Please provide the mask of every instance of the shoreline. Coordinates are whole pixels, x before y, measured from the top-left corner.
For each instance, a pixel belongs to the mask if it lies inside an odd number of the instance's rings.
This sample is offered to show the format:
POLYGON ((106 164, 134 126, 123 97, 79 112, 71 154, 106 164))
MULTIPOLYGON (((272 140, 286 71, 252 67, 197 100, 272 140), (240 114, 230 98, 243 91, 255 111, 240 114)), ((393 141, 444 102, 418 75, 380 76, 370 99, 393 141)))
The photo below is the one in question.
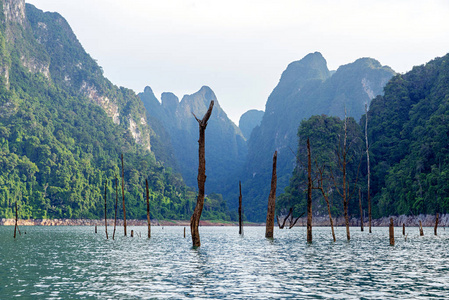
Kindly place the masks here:
MULTIPOLYGON (((30 219, 26 220, 18 219, 18 226, 104 226, 104 219, 99 219, 95 220, 89 219, 30 219)), ((395 227, 404 225, 409 227, 418 226, 420 220, 423 227, 431 227, 435 226, 436 215, 423 215, 411 216, 401 215, 399 216, 392 216, 395 227)), ((151 220, 151 226, 190 226, 190 220, 151 220)), ((200 220, 200 226, 238 226, 238 222, 215 221, 205 220, 200 220)), ((313 217, 312 226, 321 227, 330 226, 330 224, 328 216, 313 217)), ((390 222, 390 217, 384 217, 372 220, 372 227, 388 227, 390 222)), ((141 220, 131 219, 127 221, 127 226, 147 226, 147 220, 141 220)), ((444 227, 449 225, 449 214, 440 214, 438 226, 444 227)), ((15 226, 15 219, 8 219, 2 218, 0 221, 0 226, 15 226)), ((345 222, 344 217, 333 218, 335 228, 345 226, 345 222)), ((360 226, 360 218, 351 218, 348 224, 352 227, 360 226)), ((295 226, 302 227, 306 227, 307 217, 300 218, 295 226)), ((265 223, 260 223, 244 222, 244 226, 265 226, 265 223)), ((114 219, 107 219, 108 226, 114 226, 114 219)), ((117 226, 123 226, 123 220, 117 220, 117 226)), ((364 219, 364 227, 368 227, 368 221, 364 219)), ((282 223, 283 218, 279 219, 282 223)))

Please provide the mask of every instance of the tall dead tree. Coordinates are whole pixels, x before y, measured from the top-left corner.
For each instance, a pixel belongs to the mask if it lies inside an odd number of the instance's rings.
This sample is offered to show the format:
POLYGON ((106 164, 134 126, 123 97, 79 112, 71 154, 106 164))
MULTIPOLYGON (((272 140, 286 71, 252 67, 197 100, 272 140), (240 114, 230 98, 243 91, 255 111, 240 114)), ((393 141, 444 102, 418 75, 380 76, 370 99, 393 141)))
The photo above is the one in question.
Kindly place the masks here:
POLYGON ((200 121, 192 112, 199 125, 199 160, 198 175, 197 179, 198 183, 198 193, 197 202, 190 223, 193 247, 200 247, 201 245, 198 227, 204 204, 205 188, 206 175, 205 172, 205 132, 207 125, 207 123, 211 115, 214 104, 214 101, 212 100, 206 113, 200 121))
POLYGON ((367 166, 367 194, 368 208, 369 228, 369 233, 372 233, 371 227, 372 223, 371 202, 370 193, 370 164, 369 147, 367 130, 368 126, 368 110, 367 108, 368 106, 366 102, 365 107, 365 135, 366 146, 367 166))
POLYGON ((239 234, 241 235, 243 231, 243 227, 242 212, 242 196, 241 185, 241 181, 239 181, 239 206, 238 210, 239 218, 239 234))
POLYGON ((148 238, 151 238, 151 231, 150 214, 149 197, 149 190, 148 181, 146 178, 146 194, 147 210, 147 214, 148 232, 148 238))
POLYGON ((272 172, 271 187, 269 196, 268 201, 267 215, 266 222, 266 232, 265 237, 268 238, 273 238, 274 227, 275 207, 276 194, 277 180, 276 168, 277 160, 277 151, 275 151, 273 157, 273 165, 272 172))
POLYGON ((423 228, 422 227, 422 223, 420 219, 419 221, 419 228, 420 236, 424 236, 423 228))
POLYGON ((123 210, 124 228, 124 236, 127 236, 127 232, 126 215, 125 201, 124 188, 124 167, 123 158, 123 154, 121 154, 122 173, 122 198, 123 210))
POLYGON ((115 179, 116 195, 115 207, 113 208, 115 209, 114 220, 113 239, 114 241, 115 237, 116 227, 117 220, 118 202, 118 180, 117 175, 115 175, 115 179))
POLYGON ((16 232, 18 229, 18 208, 17 201, 16 199, 15 206, 15 220, 14 235, 14 240, 16 237, 16 232))
POLYGON ((393 246, 395 245, 394 235, 394 231, 393 218, 390 218, 389 233, 390 241, 390 245, 393 246))
POLYGON ((308 168, 308 186, 307 207, 307 241, 308 243, 312 243, 312 185, 312 171, 311 158, 310 141, 308 137, 307 142, 307 146, 308 168))
POLYGON ((104 198, 104 211, 105 227, 105 231, 106 237, 108 240, 107 223, 107 180, 105 181, 104 198))
POLYGON ((364 227, 363 212, 362 206, 361 195, 361 190, 359 187, 359 201, 360 215, 361 225, 361 229, 362 233, 364 231, 364 227))

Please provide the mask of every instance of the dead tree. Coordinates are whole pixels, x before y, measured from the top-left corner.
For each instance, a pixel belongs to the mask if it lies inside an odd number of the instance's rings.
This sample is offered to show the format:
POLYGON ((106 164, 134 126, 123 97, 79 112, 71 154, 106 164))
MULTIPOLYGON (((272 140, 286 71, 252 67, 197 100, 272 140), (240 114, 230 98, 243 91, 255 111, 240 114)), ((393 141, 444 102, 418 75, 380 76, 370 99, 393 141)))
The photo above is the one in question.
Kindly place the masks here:
POLYGON ((18 230, 18 208, 17 201, 16 199, 15 206, 15 220, 14 235, 14 240, 16 237, 16 233, 18 230))
POLYGON ((420 219, 419 222, 419 228, 420 236, 424 236, 422 225, 422 223, 420 219))
POLYGON ((307 146, 308 168, 308 184, 307 205, 307 241, 308 243, 312 243, 312 185, 312 171, 311 158, 310 141, 308 137, 307 142, 307 146))
POLYGON ((436 219, 434 229, 434 235, 437 235, 437 229, 439 221, 439 215, 440 214, 436 213, 436 219))
POLYGON ((267 215, 266 222, 266 232, 265 237, 268 238, 273 238, 274 226, 275 204, 276 196, 277 176, 276 171, 277 155, 277 151, 275 151, 273 157, 273 167, 272 172, 271 187, 269 196, 268 201, 267 215))
MULTIPOLYGON (((280 222, 278 216, 276 216, 279 228, 282 229, 284 228, 286 222, 290 215, 292 215, 293 209, 293 207, 291 207, 288 214, 287 215, 284 219, 282 225, 280 222)), ((292 220, 290 223, 291 226, 292 222, 292 220)))
POLYGON ((205 188, 206 175, 205 172, 205 132, 207 125, 207 123, 211 115, 214 103, 214 101, 212 100, 206 113, 200 121, 192 112, 199 125, 199 160, 198 175, 197 179, 198 183, 198 193, 197 202, 190 223, 192 239, 193 247, 200 247, 201 245, 198 227, 204 204, 205 188))
POLYGON ((239 234, 241 235, 243 231, 243 227, 242 212, 242 196, 241 185, 241 181, 239 181, 239 206, 238 210, 239 216, 239 234))
POLYGON ((117 175, 115 175, 115 179, 116 193, 115 209, 114 220, 113 239, 114 240, 115 238, 116 226, 117 220, 118 202, 118 180, 117 175))
POLYGON ((150 214, 149 197, 149 192, 148 181, 146 178, 146 194, 147 210, 147 214, 148 232, 148 238, 151 238, 151 231, 150 214))
POLYGON ((334 229, 332 216, 331 214, 330 203, 328 195, 324 187, 324 177, 325 165, 319 167, 317 162, 316 161, 318 176, 318 185, 312 188, 320 190, 324 198, 327 205, 328 212, 331 229, 332 233, 333 241, 336 242, 336 239, 334 229))
POLYGON ((306 213, 304 211, 302 214, 298 216, 295 220, 290 223, 289 229, 293 228, 296 224, 299 219, 306 213))
POLYGON ((124 236, 127 236, 127 232, 126 215, 125 201, 124 188, 124 167, 123 158, 123 154, 121 154, 122 173, 122 198, 123 210, 124 228, 124 236))
POLYGON ((348 119, 346 116, 346 109, 345 111, 344 132, 343 147, 337 151, 338 164, 340 171, 342 175, 342 184, 341 191, 338 187, 335 176, 331 174, 337 191, 343 199, 344 214, 347 237, 348 242, 350 240, 349 217, 348 210, 349 202, 353 195, 356 189, 361 162, 361 156, 358 168, 356 177, 352 191, 350 189, 350 184, 348 179, 347 168, 349 162, 352 161, 352 157, 348 157, 351 145, 355 140, 351 141, 351 143, 348 147, 347 141, 348 131, 347 124, 348 119))
POLYGON ((359 201, 360 215, 361 225, 361 229, 362 233, 364 231, 364 227, 363 212, 362 206, 361 195, 361 190, 359 187, 359 201))
POLYGON ((404 236, 405 234, 405 223, 403 223, 403 232, 402 230, 404 236))
POLYGON ((393 218, 390 218, 389 233, 390 241, 390 245, 393 246, 395 245, 394 235, 394 231, 393 218))
POLYGON ((365 133, 366 148, 367 164, 367 194, 368 208, 369 228, 369 233, 372 233, 371 227, 372 219, 371 207, 370 190, 370 164, 369 149, 368 136, 367 131, 368 123, 368 119, 367 102, 365 105, 365 133))
POLYGON ((106 237, 108 240, 107 223, 107 201, 106 203, 107 199, 107 180, 105 181, 104 198, 104 210, 105 226, 105 231, 106 237))

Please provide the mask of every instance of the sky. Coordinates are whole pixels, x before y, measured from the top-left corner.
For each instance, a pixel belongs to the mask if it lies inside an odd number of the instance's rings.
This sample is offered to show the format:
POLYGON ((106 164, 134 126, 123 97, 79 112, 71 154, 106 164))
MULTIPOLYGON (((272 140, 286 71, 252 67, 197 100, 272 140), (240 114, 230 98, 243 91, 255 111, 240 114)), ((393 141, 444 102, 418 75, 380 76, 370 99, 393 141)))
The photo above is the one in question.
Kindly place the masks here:
POLYGON ((221 106, 237 126, 240 116, 249 109, 264 110, 266 101, 289 63, 299 60, 309 53, 319 51, 327 61, 330 71, 363 57, 371 57, 401 73, 407 72, 415 65, 420 65, 449 53, 449 1, 445 0, 315 0, 311 1, 299 0, 159 0, 25 0, 42 10, 60 13, 69 23, 84 48, 103 68, 105 76, 115 84, 132 89, 137 93, 142 92, 145 86, 150 86, 159 100, 162 92, 172 92, 181 99, 183 95, 195 93, 205 84, 214 91, 221 106))

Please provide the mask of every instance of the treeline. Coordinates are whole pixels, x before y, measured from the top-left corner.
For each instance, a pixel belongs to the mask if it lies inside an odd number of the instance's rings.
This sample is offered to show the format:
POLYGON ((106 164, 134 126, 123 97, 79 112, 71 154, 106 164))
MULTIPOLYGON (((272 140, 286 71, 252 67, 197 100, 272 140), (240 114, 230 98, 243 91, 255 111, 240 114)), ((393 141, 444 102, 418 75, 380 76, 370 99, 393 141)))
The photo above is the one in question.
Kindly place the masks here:
MULTIPOLYGON (((386 85, 384 96, 379 96, 372 100, 368 114, 368 133, 371 173, 371 186, 370 193, 372 201, 373 218, 403 214, 409 215, 447 213, 449 209, 449 189, 447 184, 449 179, 449 54, 444 57, 436 59, 405 74, 396 76, 386 85)), ((325 164, 327 172, 337 172, 338 159, 337 154, 342 145, 344 120, 334 117, 314 116, 302 122, 298 131, 299 142, 297 152, 298 161, 289 185, 279 199, 278 213, 286 213, 291 206, 297 213, 306 211, 306 175, 303 165, 307 138, 310 138, 312 156, 315 161, 314 167, 325 164)), ((348 176, 354 187, 361 190, 362 202, 362 209, 367 212, 367 170, 365 136, 365 115, 358 125, 352 118, 348 120, 348 143, 351 143, 351 160, 348 164, 348 176)), ((333 216, 343 216, 343 202, 340 195, 336 192, 330 176, 331 182, 328 187, 333 216)), ((326 203, 319 191, 313 191, 313 211, 326 215, 326 203)), ((356 192, 349 203, 349 215, 360 216, 358 192, 356 192)), ((337 179, 339 175, 334 174, 337 179)))

